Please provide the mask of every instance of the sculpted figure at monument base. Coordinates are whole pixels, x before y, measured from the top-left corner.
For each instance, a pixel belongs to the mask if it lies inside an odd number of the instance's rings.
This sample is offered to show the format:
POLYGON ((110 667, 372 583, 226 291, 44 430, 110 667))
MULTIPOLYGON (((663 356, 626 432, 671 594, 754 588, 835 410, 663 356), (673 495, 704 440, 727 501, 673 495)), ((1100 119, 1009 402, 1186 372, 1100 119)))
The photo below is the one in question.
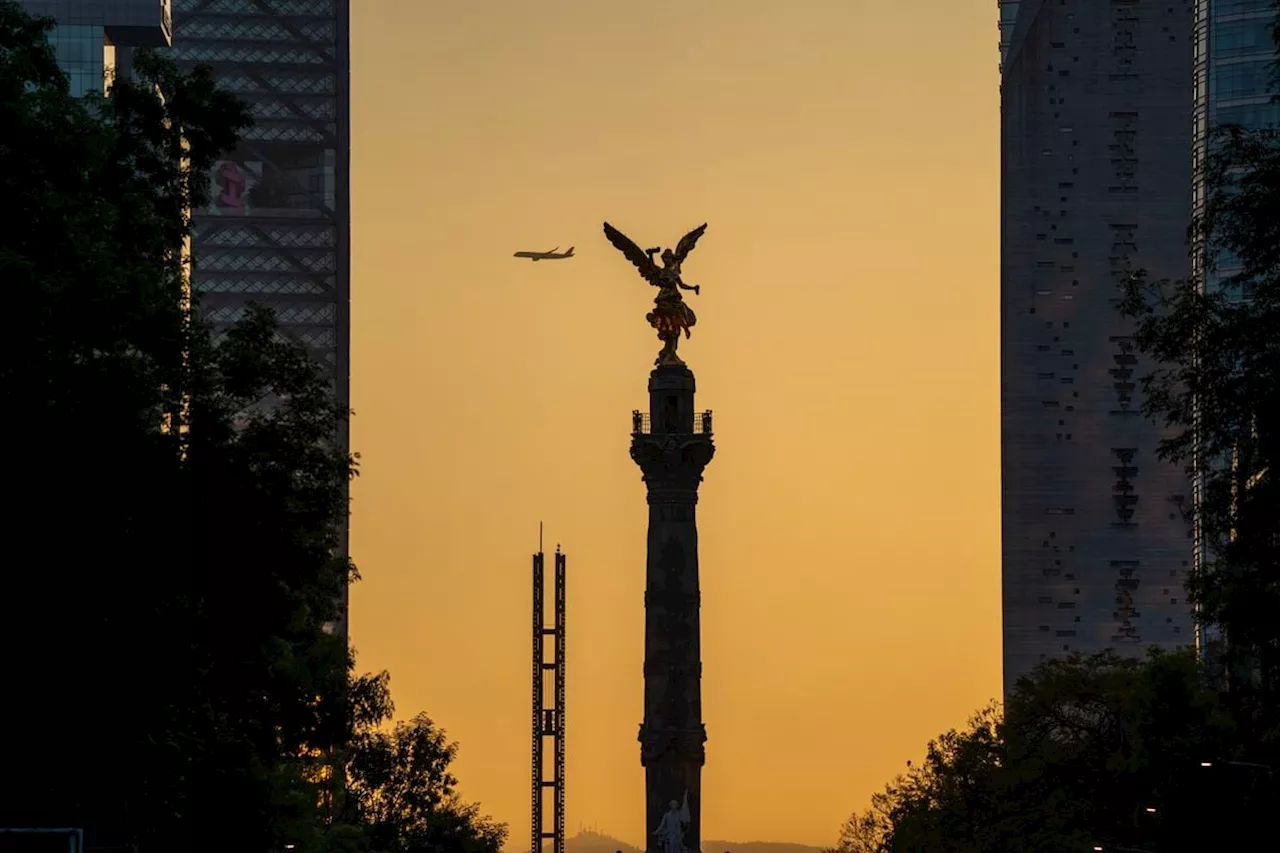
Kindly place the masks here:
POLYGON ((660 824, 653 834, 658 838, 659 844, 658 853, 687 853, 684 841, 685 828, 690 820, 686 793, 683 807, 675 800, 671 800, 669 810, 664 814, 660 824))

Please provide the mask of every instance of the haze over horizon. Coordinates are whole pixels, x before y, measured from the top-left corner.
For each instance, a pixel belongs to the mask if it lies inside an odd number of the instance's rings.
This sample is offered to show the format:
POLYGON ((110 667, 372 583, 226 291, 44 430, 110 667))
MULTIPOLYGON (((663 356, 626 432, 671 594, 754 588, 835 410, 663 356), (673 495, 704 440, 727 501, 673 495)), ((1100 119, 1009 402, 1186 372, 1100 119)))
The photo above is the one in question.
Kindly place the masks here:
POLYGON ((647 837, 639 746, 646 508, 640 473, 628 456, 631 411, 646 405, 646 379, 660 344, 643 320, 655 294, 599 232, 606 219, 643 246, 669 245, 702 221, 710 227, 683 268, 699 323, 679 351, 698 376, 698 407, 715 411, 717 453, 700 490, 703 703, 708 735, 702 836, 832 845, 843 821, 939 734, 1000 693, 997 6, 991 1, 888 3, 651 0, 644 9, 574 0, 445 4, 384 0, 353 5, 353 447, 363 458, 353 489, 352 554, 364 578, 352 591, 351 628, 360 670, 390 669, 399 718, 425 711, 461 745, 456 770, 462 795, 510 827, 509 851, 529 846, 529 557, 545 520, 548 552, 560 541, 568 555, 568 826, 588 821, 625 840, 647 837), (574 259, 533 264, 512 252, 576 245, 574 259))
MULTIPOLYGON (((615 837, 595 828, 580 828, 574 835, 567 835, 565 845, 566 853, 643 853, 644 847, 615 837)), ((822 853, 822 847, 784 842, 752 841, 739 842, 709 839, 703 839, 704 853, 801 853, 822 853)), ((529 849, 527 841, 522 848, 518 842, 509 842, 508 848, 528 853, 529 849)), ((549 843, 543 846, 544 852, 553 849, 549 843)))

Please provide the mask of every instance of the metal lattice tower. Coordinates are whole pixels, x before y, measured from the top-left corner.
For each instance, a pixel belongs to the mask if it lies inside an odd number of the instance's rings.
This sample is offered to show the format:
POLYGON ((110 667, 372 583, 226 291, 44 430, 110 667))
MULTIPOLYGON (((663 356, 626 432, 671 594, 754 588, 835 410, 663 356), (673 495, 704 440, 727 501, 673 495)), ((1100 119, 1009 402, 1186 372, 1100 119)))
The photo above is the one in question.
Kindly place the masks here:
POLYGON ((558 545, 555 553, 553 590, 554 612, 552 626, 547 625, 546 600, 547 584, 543 553, 541 549, 533 555, 532 638, 532 722, 531 853, 541 853, 543 841, 551 840, 551 853, 565 853, 565 725, 565 618, 566 560, 558 545), (547 778, 545 760, 547 737, 552 739, 553 768, 551 778, 547 778), (544 795, 548 790, 552 793, 551 830, 547 829, 546 799, 544 795), (546 707, 547 693, 551 693, 552 707, 546 707))

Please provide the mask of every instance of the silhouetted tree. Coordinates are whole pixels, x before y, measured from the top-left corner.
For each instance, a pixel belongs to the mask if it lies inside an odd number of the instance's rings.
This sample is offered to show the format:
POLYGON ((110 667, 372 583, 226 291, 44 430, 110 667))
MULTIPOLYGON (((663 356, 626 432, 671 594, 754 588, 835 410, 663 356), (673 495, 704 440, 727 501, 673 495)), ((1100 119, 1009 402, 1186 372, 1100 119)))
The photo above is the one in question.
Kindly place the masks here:
POLYGON ((376 712, 365 714, 346 754, 347 789, 343 821, 361 827, 370 849, 376 853, 499 853, 507 837, 507 827, 480 813, 479 805, 463 802, 456 792, 457 779, 449 769, 459 748, 424 712, 388 731, 377 726, 390 717, 392 709, 385 674, 366 683, 366 691, 379 697, 365 706, 376 712))
POLYGON ((353 461, 332 441, 346 414, 302 351, 280 340, 269 314, 258 312, 217 342, 189 313, 183 242, 190 230, 189 211, 207 201, 207 170, 248 122, 246 110, 204 70, 181 75, 170 61, 144 52, 135 59, 136 78, 116 80, 109 97, 72 98, 47 41, 50 22, 33 20, 9 0, 0 2, 0 196, 11 214, 0 234, 0 269, 8 321, 0 342, 0 388, 9 461, 4 635, 10 658, 0 710, 1 826, 84 826, 93 845, 165 849, 318 849, 334 841, 317 814, 327 790, 339 785, 322 758, 349 741, 354 721, 345 641, 327 630, 352 569, 337 548, 353 461))
POLYGON ((894 799, 891 791, 873 794, 870 808, 864 812, 854 813, 841 828, 837 844, 823 853, 889 853, 888 841, 889 833, 892 827, 892 816, 890 812, 894 799))
POLYGON ((1119 657, 1111 653, 1044 663, 1031 677, 1021 680, 1009 702, 1002 731, 1007 746, 1008 782, 1028 810, 1041 803, 1053 838, 1114 846, 1146 848, 1157 842, 1167 843, 1209 829, 1205 842, 1224 837, 1218 827, 1204 821, 1204 813, 1185 801, 1188 794, 1204 794, 1203 761, 1230 755, 1235 748, 1235 722, 1220 704, 1218 695, 1205 685, 1198 661, 1192 652, 1164 653, 1153 651, 1145 661, 1119 657))
POLYGON ((12 215, 0 233, 0 268, 9 320, 0 341, 0 399, 5 403, 10 547, 0 638, 11 655, 0 710, 0 826, 82 826, 91 848, 290 851, 301 853, 498 853, 507 830, 458 799, 448 767, 458 749, 424 716, 381 734, 391 710, 386 674, 352 678, 352 653, 333 627, 354 569, 339 547, 355 460, 337 444, 348 414, 305 350, 282 337, 270 312, 254 308, 230 331, 215 337, 190 309, 184 242, 191 232, 190 212, 208 202, 208 170, 249 122, 244 106, 216 86, 208 68, 180 74, 172 62, 146 51, 135 56, 133 78, 115 80, 108 97, 73 98, 47 41, 51 22, 32 19, 9 0, 0 2, 0 197, 12 215))
POLYGON ((1191 229, 1192 246, 1201 263, 1201 273, 1186 280, 1152 282, 1140 274, 1128 283, 1120 310, 1136 322, 1136 346, 1156 366, 1144 379, 1146 413, 1170 429, 1159 451, 1162 458, 1182 464, 1201 490, 1191 511, 1206 557, 1189 579, 1188 592, 1205 627, 1226 641, 1208 649, 1228 675, 1227 686, 1253 751, 1275 757, 1280 730, 1280 580, 1280 366, 1280 152, 1280 133, 1227 127, 1214 133, 1206 162, 1207 203, 1191 229))
POLYGON ((189 431, 184 444, 183 486, 192 503, 184 529, 201 546, 188 552, 201 610, 191 624, 200 630, 198 697, 205 702, 201 722, 213 722, 207 732, 218 746, 205 760, 219 772, 195 809, 236 813, 238 834, 251 828, 277 850, 288 844, 302 853, 327 843, 317 824, 317 802, 337 795, 330 754, 346 746, 353 734, 357 711, 349 680, 351 659, 344 639, 333 631, 345 586, 355 575, 340 547, 340 527, 347 512, 345 485, 355 464, 334 442, 345 415, 320 372, 302 348, 281 338, 270 313, 256 308, 216 346, 205 336, 196 337, 191 351, 189 431))
MULTIPOLYGON (((1046 663, 1017 684, 1002 715, 997 705, 982 710, 964 730, 952 730, 929 744, 924 763, 911 767, 873 798, 871 809, 848 820, 836 849, 840 853, 1001 853, 1014 849, 1052 853, 1093 849, 1093 845, 1141 847, 1187 829, 1174 807, 1189 790, 1206 783, 1200 763, 1208 756, 1226 755, 1231 746, 1232 723, 1219 707, 1214 694, 1201 686, 1196 660, 1190 654, 1158 654, 1143 662, 1104 655, 1046 663)), ((1182 809, 1183 817, 1202 817, 1200 810, 1182 809)))

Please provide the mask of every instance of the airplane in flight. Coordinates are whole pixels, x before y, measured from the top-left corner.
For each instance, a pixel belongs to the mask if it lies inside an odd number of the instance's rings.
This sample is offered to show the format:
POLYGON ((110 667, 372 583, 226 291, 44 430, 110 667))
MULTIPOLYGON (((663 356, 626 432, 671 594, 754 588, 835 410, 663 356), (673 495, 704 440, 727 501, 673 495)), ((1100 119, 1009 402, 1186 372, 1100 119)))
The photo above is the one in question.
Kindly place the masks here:
POLYGON ((514 257, 521 258, 528 258, 535 262, 541 260, 564 259, 569 258, 574 256, 574 246, 569 247, 567 251, 563 253, 558 253, 558 245, 555 249, 543 252, 521 251, 514 253, 514 257))

